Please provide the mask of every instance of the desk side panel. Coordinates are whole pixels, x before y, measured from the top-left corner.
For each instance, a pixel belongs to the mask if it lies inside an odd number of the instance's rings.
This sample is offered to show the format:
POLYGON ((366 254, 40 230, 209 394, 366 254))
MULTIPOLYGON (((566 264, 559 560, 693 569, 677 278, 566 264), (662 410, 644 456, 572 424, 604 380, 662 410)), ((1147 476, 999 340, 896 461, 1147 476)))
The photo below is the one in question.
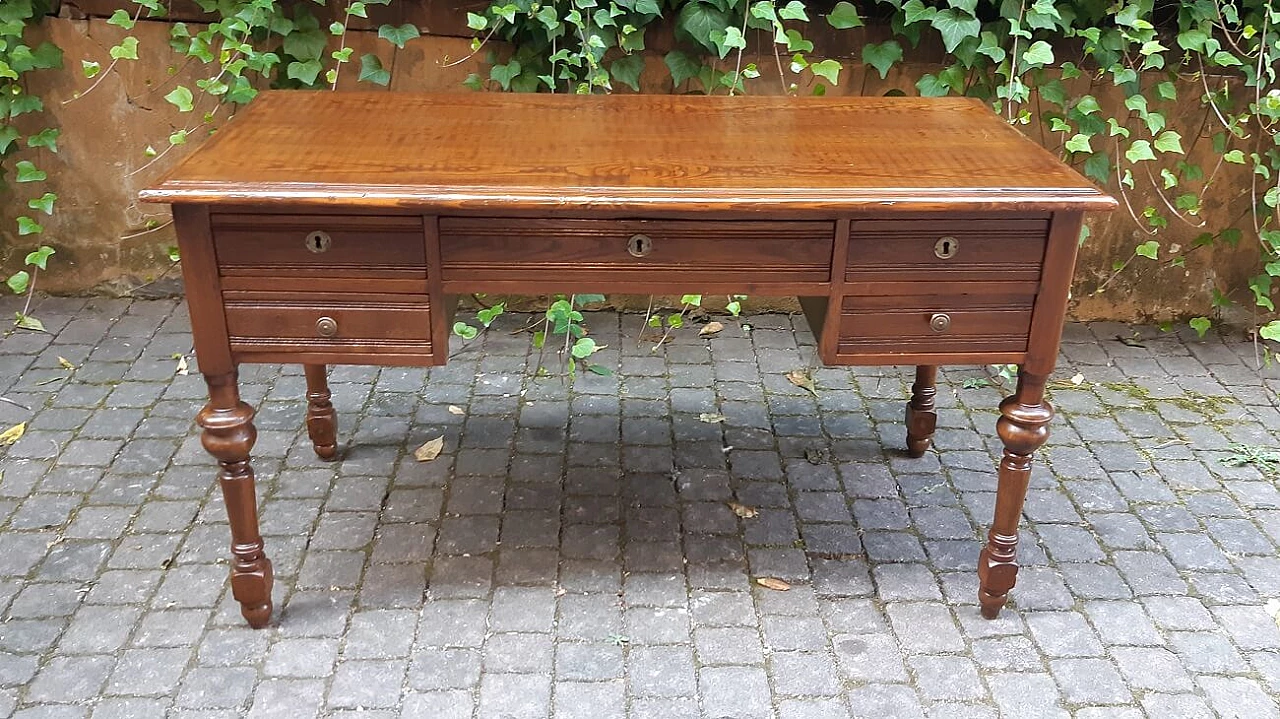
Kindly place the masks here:
POLYGON ((207 375, 219 375, 231 372, 235 367, 229 344, 218 264, 211 231, 209 207, 204 205, 175 204, 172 209, 180 251, 185 290, 192 326, 193 339, 200 371, 207 375))

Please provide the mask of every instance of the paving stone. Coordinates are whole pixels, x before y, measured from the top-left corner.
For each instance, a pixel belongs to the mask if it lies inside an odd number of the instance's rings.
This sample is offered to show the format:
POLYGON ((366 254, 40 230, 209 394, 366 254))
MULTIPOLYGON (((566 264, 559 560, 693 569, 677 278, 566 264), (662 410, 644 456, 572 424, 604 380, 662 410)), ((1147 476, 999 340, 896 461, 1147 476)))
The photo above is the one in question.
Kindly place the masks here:
POLYGON ((1208 676, 1197 677, 1197 682, 1211 705, 1221 717, 1240 718, 1271 718, 1280 716, 1275 699, 1267 695, 1255 681, 1247 678, 1232 678, 1208 676))

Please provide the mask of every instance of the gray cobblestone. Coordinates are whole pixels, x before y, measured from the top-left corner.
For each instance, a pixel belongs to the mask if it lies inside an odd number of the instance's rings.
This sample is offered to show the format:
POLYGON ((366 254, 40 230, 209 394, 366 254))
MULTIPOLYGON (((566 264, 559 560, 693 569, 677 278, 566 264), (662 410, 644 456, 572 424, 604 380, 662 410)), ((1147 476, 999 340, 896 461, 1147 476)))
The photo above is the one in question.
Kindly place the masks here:
MULTIPOLYGON (((973 567, 994 506, 995 390, 959 388, 968 369, 943 372, 936 450, 918 461, 900 455, 909 369, 819 368, 817 400, 781 377, 809 360, 815 339, 795 317, 759 316, 749 336, 733 324, 712 340, 681 336, 656 354, 627 340, 629 318, 589 312, 592 334, 610 347, 597 356, 618 376, 535 380, 526 339, 496 331, 445 367, 424 369, 332 367, 330 380, 348 455, 333 466, 316 461, 301 426, 305 383, 298 366, 244 365, 241 390, 258 411, 255 456, 266 548, 275 565, 277 616, 265 632, 245 630, 226 583, 226 523, 212 468, 191 419, 205 399, 199 375, 173 376, 169 355, 190 349, 185 306, 172 302, 52 300, 42 315, 54 336, 14 335, 0 340, 0 390, 35 409, 0 405, 0 426, 29 421, 26 437, 0 452, 0 716, 337 717, 746 717, 1115 718, 1245 716, 1273 716, 1280 683, 1280 634, 1264 603, 1280 596, 1280 490, 1255 468, 1224 465, 1229 442, 1272 443, 1277 385, 1243 363, 1232 341, 1146 333, 1141 349, 1112 341, 1128 327, 1068 325, 1062 372, 1083 371, 1088 382, 1052 393, 1060 415, 1032 476, 1019 548, 1020 576, 999 621, 978 617, 973 567), (1185 393, 1235 397, 1232 415, 1205 420, 1185 393), (443 432, 447 450, 433 463, 416 462, 404 451, 443 432), (56 369, 59 355, 81 366, 71 382, 33 385, 56 369), (751 581, 769 575, 792 582, 789 592, 767 591, 751 581), (756 507, 756 517, 737 518, 728 500, 756 507), (700 422, 700 412, 721 412, 725 423, 700 422)), ((500 325, 515 331, 521 317, 502 316, 500 325)))

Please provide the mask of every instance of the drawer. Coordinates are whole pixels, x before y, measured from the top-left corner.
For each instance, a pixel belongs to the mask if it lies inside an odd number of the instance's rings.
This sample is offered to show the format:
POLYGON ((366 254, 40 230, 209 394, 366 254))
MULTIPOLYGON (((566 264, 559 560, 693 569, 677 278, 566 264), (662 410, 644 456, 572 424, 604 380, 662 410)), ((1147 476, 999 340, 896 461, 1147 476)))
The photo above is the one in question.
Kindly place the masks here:
POLYGON ((310 215, 295 214, 213 214, 211 218, 211 227, 220 274, 226 276, 338 277, 426 279, 426 251, 422 217, 413 216, 310 215))
POLYGON ((845 279, 849 282, 1010 282, 1039 283, 1048 232, 1048 218, 1010 218, 1006 219, 967 219, 855 220, 850 223, 850 234, 845 279))
POLYGON ((431 307, 426 295, 347 295, 331 293, 287 294, 283 293, 230 291, 223 293, 227 327, 232 351, 238 353, 328 353, 341 356, 373 354, 385 354, 389 357, 412 356, 430 356, 433 352, 431 307))
POLYGON ((994 297, 978 295, 886 296, 847 296, 842 303, 837 354, 866 354, 905 355, 985 352, 998 353, 1018 353, 1027 351, 1035 295, 1006 295, 994 297))
POLYGON ((642 292, 651 287, 677 283, 688 291, 728 286, 745 288, 829 283, 835 223, 819 222, 636 220, 550 220, 446 217, 439 220, 442 271, 441 275, 446 291, 465 291, 478 282, 515 282, 540 277, 544 285, 554 277, 570 287, 594 286, 603 289, 613 282, 631 283, 627 291, 642 292))

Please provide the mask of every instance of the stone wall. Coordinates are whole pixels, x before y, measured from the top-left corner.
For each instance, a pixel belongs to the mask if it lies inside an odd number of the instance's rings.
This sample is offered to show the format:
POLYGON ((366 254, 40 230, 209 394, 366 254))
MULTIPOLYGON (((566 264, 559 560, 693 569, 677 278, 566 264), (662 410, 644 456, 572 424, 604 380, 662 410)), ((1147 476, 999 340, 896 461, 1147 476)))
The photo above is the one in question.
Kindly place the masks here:
MULTIPOLYGON (((78 70, 82 58, 109 65, 108 49, 125 33, 102 18, 119 0, 82 0, 78 7, 64 5, 59 16, 47 18, 40 31, 64 50, 67 70, 36 74, 31 88, 44 98, 52 125, 61 128, 60 153, 24 150, 50 175, 50 188, 60 196, 58 212, 46 221, 44 240, 59 250, 47 274, 40 277, 41 289, 63 293, 127 293, 143 286, 142 292, 177 293, 181 288, 164 250, 175 243, 167 207, 137 203, 135 194, 199 145, 199 132, 189 143, 153 159, 145 155, 146 147, 165 148, 168 135, 190 121, 162 98, 178 82, 192 83, 203 68, 170 52, 167 22, 140 22, 131 33, 140 38, 140 61, 121 63, 95 87, 78 70)), ((1116 262, 1132 255, 1133 247, 1148 239, 1123 204, 1118 212, 1087 218, 1093 233, 1081 253, 1075 282, 1073 312, 1076 319, 1161 320, 1207 313, 1211 287, 1242 290, 1248 277, 1259 271, 1256 247, 1247 241, 1235 250, 1203 249, 1192 254, 1184 268, 1169 268, 1139 257, 1100 293, 1116 262)), ((376 37, 373 27, 348 33, 356 56, 375 51, 394 72, 390 90, 469 92, 460 84, 470 71, 483 70, 475 59, 453 64, 471 51, 464 19, 467 4, 395 3, 413 8, 407 19, 429 31, 399 51, 376 37)), ((941 67, 928 61, 898 65, 884 80, 848 57, 865 39, 876 40, 876 28, 835 34, 813 25, 819 49, 846 62, 837 93, 880 95, 895 88, 913 95, 916 79, 941 67)), ((1225 165, 1204 203, 1204 225, 1214 229, 1248 211, 1249 175, 1238 166, 1225 165)), ((1181 132, 1192 159, 1211 169, 1215 161, 1208 138, 1197 141, 1205 116, 1198 85, 1182 87, 1179 110, 1171 114, 1170 127, 1181 132)), ((655 32, 641 83, 645 92, 669 92, 660 52, 670 46, 670 36, 655 32)), ((0 232, 0 269, 13 270, 32 242, 12 235, 8 221, 0 232)), ((1119 89, 1084 78, 1071 82, 1072 93, 1093 92, 1106 107, 1123 107, 1119 89)), ((11 218, 25 211, 28 186, 20 185, 0 196, 0 215, 11 218)), ((1159 239, 1164 243, 1186 246, 1204 230, 1175 220, 1159 239)), ((1036 124, 1021 128, 1040 143, 1056 149, 1065 139, 1036 124)), ((767 73, 748 89, 756 93, 780 93, 782 84, 767 73)), ((355 86, 355 69, 346 67, 338 91, 355 86)), ((1129 198, 1136 212, 1149 202, 1145 192, 1129 198)), ((750 304, 757 308, 791 308, 785 303, 767 304, 757 297, 750 304)), ((755 59, 761 68, 773 67, 772 54, 755 59)), ((914 54, 927 60, 942 57, 936 49, 914 54)))

